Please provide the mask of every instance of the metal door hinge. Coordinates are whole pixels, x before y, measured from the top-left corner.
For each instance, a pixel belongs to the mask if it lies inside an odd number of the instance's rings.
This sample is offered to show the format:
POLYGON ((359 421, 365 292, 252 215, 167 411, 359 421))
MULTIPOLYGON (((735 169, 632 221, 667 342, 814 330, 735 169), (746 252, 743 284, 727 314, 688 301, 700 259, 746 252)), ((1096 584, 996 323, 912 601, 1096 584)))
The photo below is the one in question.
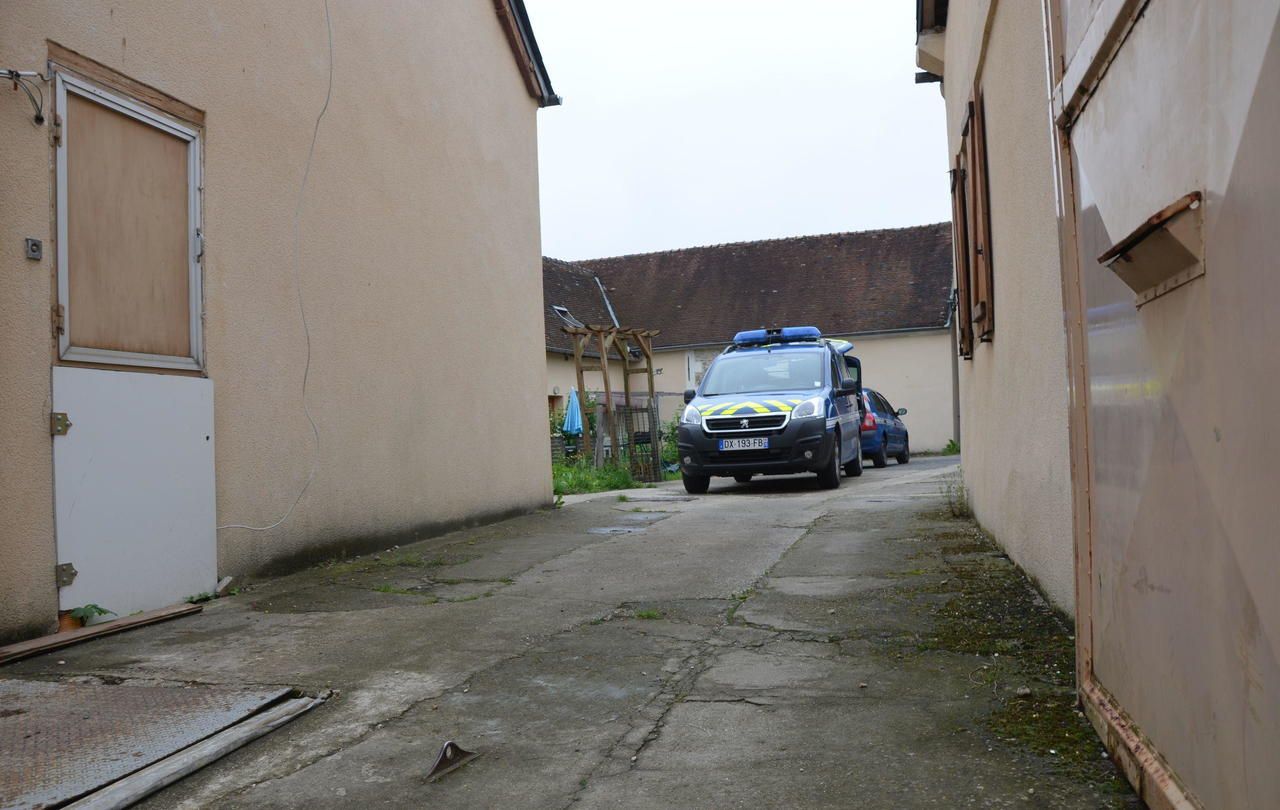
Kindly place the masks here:
POLYGON ((65 307, 62 305, 53 305, 51 312, 51 316, 53 335, 57 338, 65 333, 65 307))
POLYGON ((52 122, 52 134, 53 144, 57 146, 61 145, 62 139, 62 121, 61 116, 55 113, 52 122))
POLYGON ((50 414, 50 427, 51 435, 57 436, 62 435, 66 435, 73 423, 69 419, 67 413, 61 412, 54 412, 50 414))
POLYGON ((55 581, 58 588, 66 587, 72 584, 78 573, 72 563, 63 563, 55 566, 55 581))
POLYGON ((205 240, 201 229, 196 229, 195 238, 195 262, 202 262, 205 251, 205 240))

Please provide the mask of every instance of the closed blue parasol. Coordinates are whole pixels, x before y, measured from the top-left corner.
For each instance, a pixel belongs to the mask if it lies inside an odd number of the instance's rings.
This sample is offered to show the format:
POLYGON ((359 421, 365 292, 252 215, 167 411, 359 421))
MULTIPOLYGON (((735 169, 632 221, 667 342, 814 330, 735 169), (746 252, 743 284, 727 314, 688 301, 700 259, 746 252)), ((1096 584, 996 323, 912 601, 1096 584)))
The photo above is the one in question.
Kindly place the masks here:
POLYGON ((580 406, 578 396, 576 389, 571 389, 566 407, 565 417, 561 429, 564 434, 571 435, 578 435, 583 433, 583 429, 580 406))

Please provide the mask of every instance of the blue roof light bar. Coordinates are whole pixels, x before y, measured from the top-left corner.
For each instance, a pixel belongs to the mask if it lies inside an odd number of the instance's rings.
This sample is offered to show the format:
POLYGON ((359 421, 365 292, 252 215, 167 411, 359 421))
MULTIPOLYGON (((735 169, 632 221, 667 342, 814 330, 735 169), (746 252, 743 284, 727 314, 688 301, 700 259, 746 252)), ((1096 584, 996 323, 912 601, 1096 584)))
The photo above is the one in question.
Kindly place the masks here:
POLYGON ((817 341, 822 337, 822 333, 817 327, 811 326, 796 326, 792 327, 785 327, 780 330, 780 337, 782 342, 802 341, 811 340, 817 341))
POLYGON ((757 329, 738 332, 734 337, 733 342, 734 346, 754 346, 772 343, 783 343, 809 341, 816 341, 822 338, 820 330, 812 326, 796 326, 777 329, 757 329))
POLYGON ((734 337, 733 343, 738 346, 761 345, 767 340, 768 335, 766 330, 761 329, 738 332, 734 337))

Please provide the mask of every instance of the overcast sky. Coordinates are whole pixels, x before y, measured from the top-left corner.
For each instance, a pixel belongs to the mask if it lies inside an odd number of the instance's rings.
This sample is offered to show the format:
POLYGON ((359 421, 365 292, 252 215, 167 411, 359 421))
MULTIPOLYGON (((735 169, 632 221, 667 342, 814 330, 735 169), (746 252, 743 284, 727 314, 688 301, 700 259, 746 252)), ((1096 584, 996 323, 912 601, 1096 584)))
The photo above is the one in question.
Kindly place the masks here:
POLYGON ((525 0, 555 90, 564 97, 564 105, 538 112, 543 253, 566 260, 738 241, 911 225, 950 219, 943 103, 937 85, 914 85, 914 2, 901 0, 525 0))

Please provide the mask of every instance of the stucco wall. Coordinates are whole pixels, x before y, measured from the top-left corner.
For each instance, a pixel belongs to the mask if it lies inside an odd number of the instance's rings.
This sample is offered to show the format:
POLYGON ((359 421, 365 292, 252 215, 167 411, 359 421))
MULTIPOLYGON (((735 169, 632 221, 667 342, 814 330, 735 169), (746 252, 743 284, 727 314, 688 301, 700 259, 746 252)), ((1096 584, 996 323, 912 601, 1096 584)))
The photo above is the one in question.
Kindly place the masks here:
MULTIPOLYGON (((1074 574, 1068 429, 1068 389, 1051 138, 1042 9, 1038 3, 1004 1, 995 6, 981 78, 987 118, 996 329, 993 342, 976 344, 971 360, 960 361, 962 469, 975 516, 1023 569, 1036 579, 1055 604, 1068 611, 1074 607, 1074 574)), ((988 1, 961 0, 950 5, 947 30, 945 87, 951 156, 957 152, 989 10, 988 1)))
MULTIPOLYGON (((268 525, 286 512, 315 462, 315 480, 289 520, 272 532, 219 531, 219 573, 246 574, 308 551, 383 535, 429 531, 450 522, 535 506, 550 498, 541 313, 528 303, 541 298, 535 111, 490 2, 332 4, 333 95, 320 129, 300 221, 298 266, 312 344, 308 400, 320 433, 318 451, 302 410, 301 389, 306 347, 293 272, 293 215, 315 117, 324 101, 329 68, 324 5, 317 2, 228 2, 198 7, 120 1, 67 4, 49 1, 11 5, 0 28, 0 64, 43 70, 48 38, 205 111, 204 198, 207 369, 215 390, 218 522, 268 525)), ((0 329, 4 421, 0 424, 0 628, 50 618, 54 609, 48 397, 52 255, 49 133, 31 126, 25 100, 6 92, 1 108, 0 329), (21 236, 44 236, 47 260, 38 266, 21 258, 21 236)))
POLYGON ((854 345, 853 353, 862 363, 865 386, 881 392, 895 407, 909 410, 903 420, 907 427, 912 451, 934 451, 943 449, 954 436, 954 405, 950 331, 931 331, 892 335, 847 337, 854 345))
MULTIPOLYGON (((53 537, 52 448, 49 432, 51 327, 50 312, 54 260, 52 248, 53 230, 49 192, 51 157, 48 130, 34 125, 28 99, 6 87, 0 98, 0 214, 0 641, 40 633, 56 624, 57 594, 52 573, 56 561, 53 537), (24 237, 40 238, 46 247, 43 262, 24 259, 24 237)), ((44 43, 20 23, 16 8, 8 8, 0 32, 0 60, 4 66, 43 71, 44 43), (14 48, 18 39, 32 39, 32 49, 14 48)))

